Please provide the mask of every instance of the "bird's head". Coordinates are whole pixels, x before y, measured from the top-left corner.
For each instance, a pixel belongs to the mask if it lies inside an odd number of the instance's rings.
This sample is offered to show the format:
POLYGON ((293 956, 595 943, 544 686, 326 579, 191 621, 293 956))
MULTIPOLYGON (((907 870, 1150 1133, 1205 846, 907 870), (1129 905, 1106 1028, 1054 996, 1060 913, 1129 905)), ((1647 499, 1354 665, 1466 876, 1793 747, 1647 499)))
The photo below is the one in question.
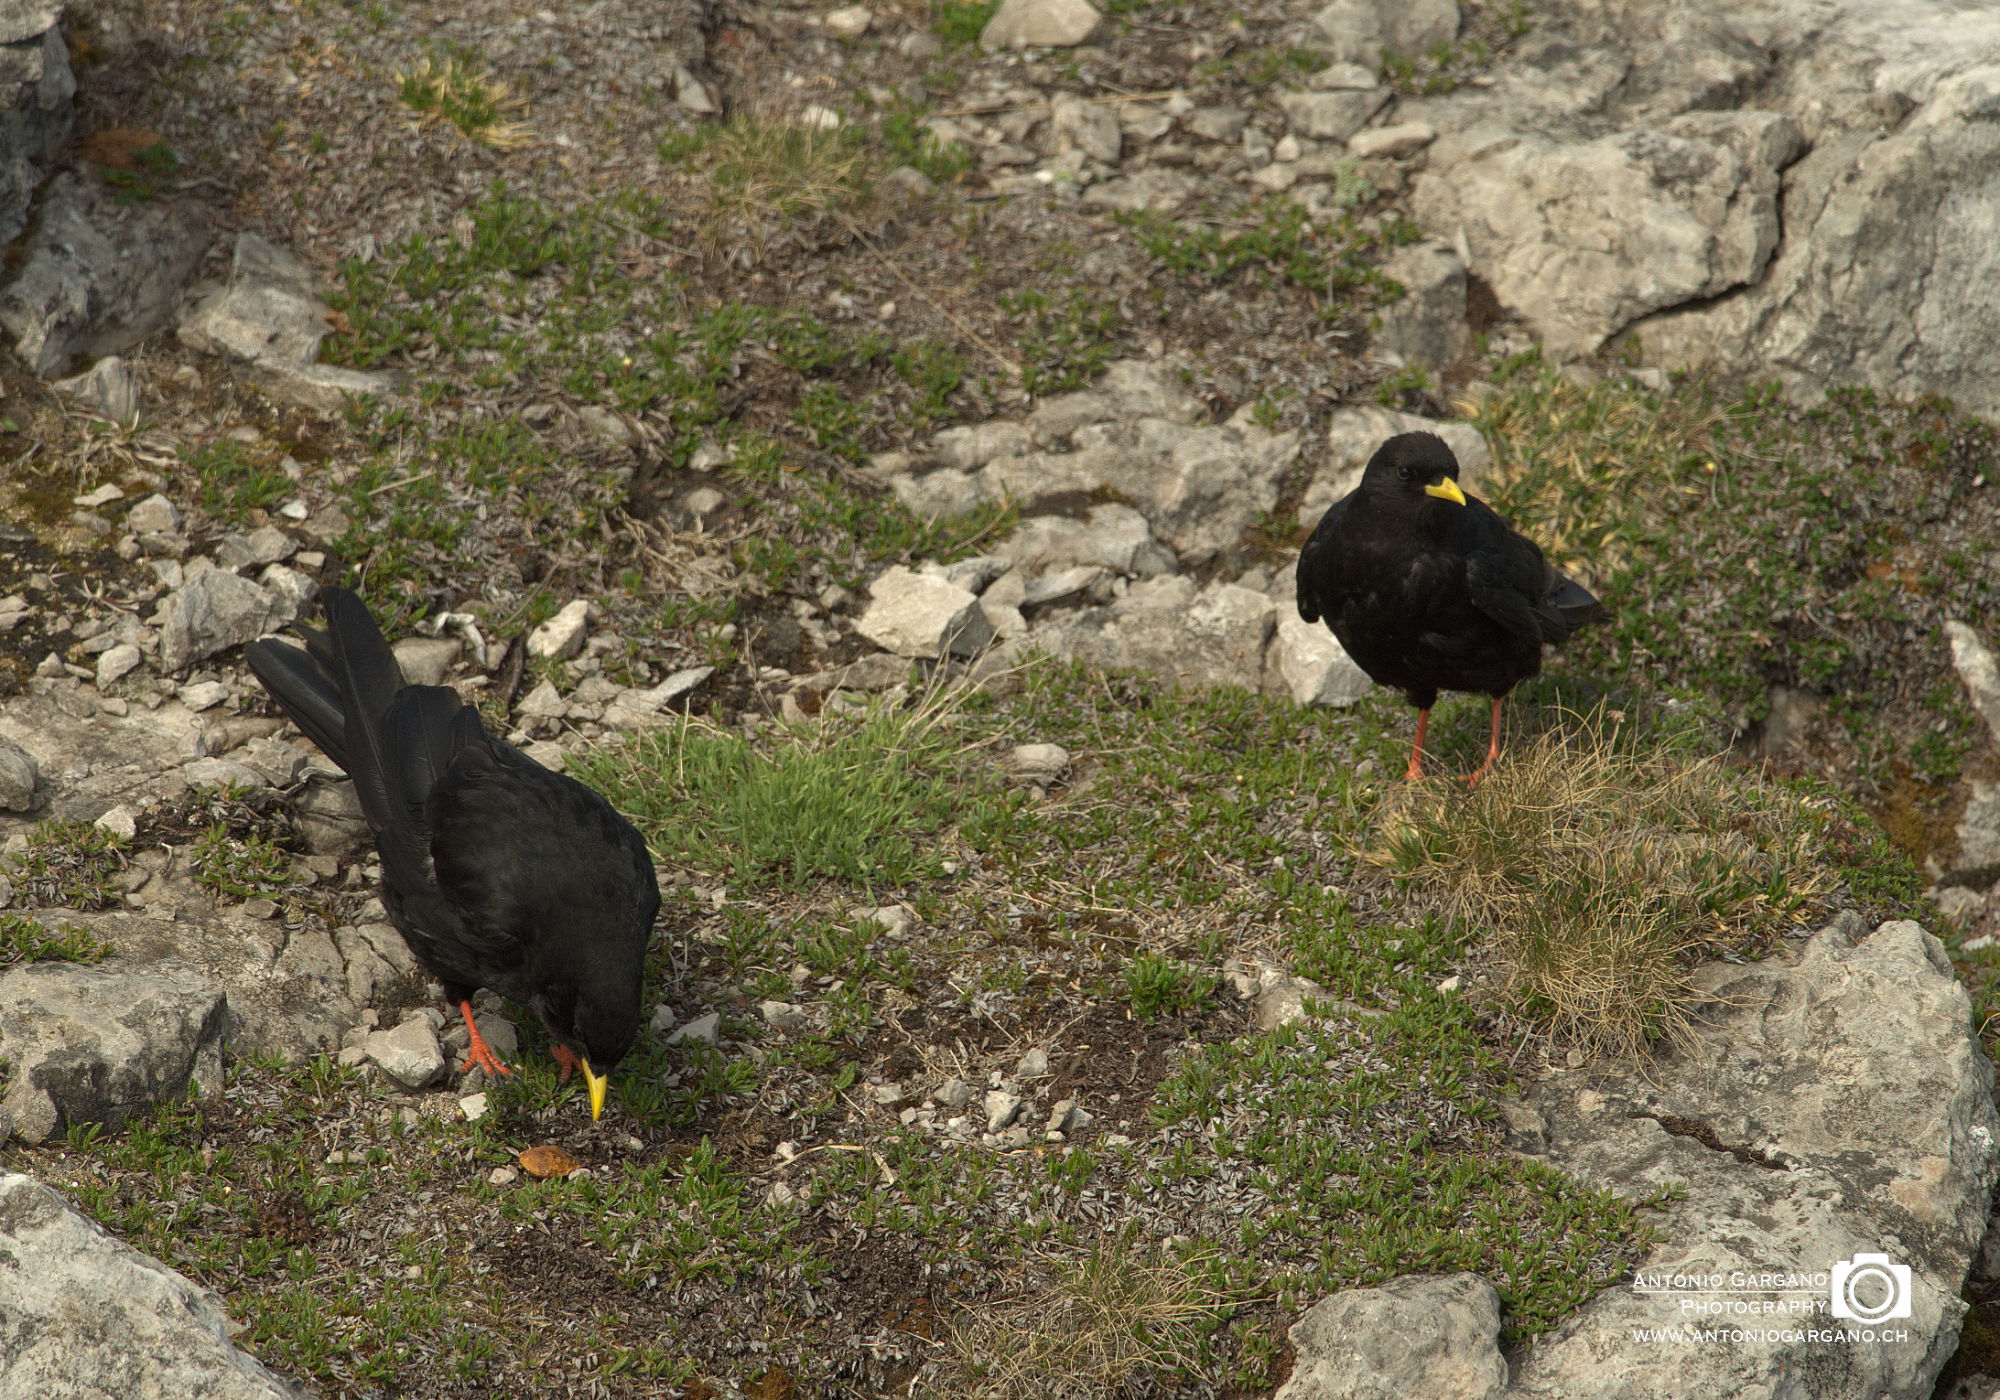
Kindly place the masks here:
POLYGON ((578 1056, 588 1092, 593 1120, 600 1118, 608 1087, 608 1074, 631 1049, 639 1033, 639 985, 636 976, 628 984, 599 987, 567 979, 550 984, 537 1008, 552 1038, 578 1056))
POLYGON ((1364 472, 1362 486, 1373 493, 1387 494, 1420 502, 1425 496, 1463 507, 1467 499, 1457 483, 1458 463, 1449 446, 1439 437, 1429 432, 1410 432, 1391 437, 1372 456, 1364 472))

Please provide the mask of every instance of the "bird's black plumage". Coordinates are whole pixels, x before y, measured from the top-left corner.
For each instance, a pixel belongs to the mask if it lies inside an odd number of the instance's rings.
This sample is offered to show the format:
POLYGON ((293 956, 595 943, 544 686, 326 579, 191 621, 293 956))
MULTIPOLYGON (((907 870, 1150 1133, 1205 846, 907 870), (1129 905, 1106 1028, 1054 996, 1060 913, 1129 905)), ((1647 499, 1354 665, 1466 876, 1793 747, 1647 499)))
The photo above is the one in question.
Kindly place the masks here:
POLYGON ((324 589, 325 632, 300 627, 305 649, 265 640, 245 651, 250 668, 291 719, 350 777, 381 856, 383 903, 416 956, 461 1006, 482 986, 535 1009, 555 1040, 600 1075, 625 1056, 638 1034, 644 956, 659 901, 655 872, 643 839, 600 795, 569 777, 552 772, 485 731, 477 712, 448 687, 406 685, 392 651, 361 600, 347 589, 324 589))
POLYGON ((1420 711, 1428 712, 1442 689, 1477 691, 1494 697, 1496 749, 1499 699, 1520 682, 1540 671, 1543 644, 1560 644, 1577 628, 1605 615, 1599 600, 1546 562, 1541 550, 1478 499, 1457 488, 1458 464, 1446 442, 1431 433, 1392 436, 1369 460, 1358 488, 1332 505, 1302 550, 1297 571, 1298 611, 1307 622, 1324 620, 1351 658, 1377 683, 1401 689, 1420 711))

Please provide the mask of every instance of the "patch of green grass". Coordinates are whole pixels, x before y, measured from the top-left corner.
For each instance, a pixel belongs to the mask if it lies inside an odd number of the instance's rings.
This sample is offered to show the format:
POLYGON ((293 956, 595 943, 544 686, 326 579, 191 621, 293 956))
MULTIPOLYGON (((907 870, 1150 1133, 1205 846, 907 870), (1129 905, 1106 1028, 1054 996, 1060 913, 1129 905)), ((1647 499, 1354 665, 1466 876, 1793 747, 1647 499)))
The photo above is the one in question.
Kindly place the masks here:
POLYGON ((131 156, 133 168, 129 170, 106 166, 102 168, 103 177, 115 192, 118 203, 138 203, 152 199, 179 178, 181 166, 178 156, 163 139, 133 150, 131 156))
POLYGON ((848 124, 827 128, 788 114, 764 116, 742 115, 670 139, 660 147, 662 158, 674 163, 700 162, 699 233, 712 250, 756 259, 783 237, 823 227, 828 220, 850 217, 868 201, 873 188, 873 163, 863 133, 848 124))
POLYGON ((294 485, 271 459, 269 453, 225 438, 199 448, 183 449, 183 459, 196 478, 202 508, 217 519, 237 523, 245 521, 252 510, 268 510, 294 492, 294 485))
POLYGON ((1135 1015, 1147 1019, 1201 1014, 1220 983, 1215 975, 1150 951, 1143 951, 1125 969, 1126 990, 1135 1015))
MULTIPOLYGON (((616 255, 617 241, 633 230, 661 238, 674 227, 659 202, 627 192, 562 214, 496 183, 470 210, 463 238, 408 237, 370 261, 348 260, 335 301, 348 327, 329 341, 330 356, 358 367, 395 362, 425 346, 471 376, 542 382, 548 392, 670 425, 657 450, 663 472, 681 471, 705 444, 729 453, 728 476, 754 486, 737 504, 756 519, 760 539, 779 538, 850 585, 881 567, 982 537, 1006 516, 995 509, 967 522, 921 522, 890 495, 857 485, 816 455, 847 461, 888 447, 954 413, 967 370, 960 354, 935 342, 843 333, 803 312, 739 302, 690 309, 675 283, 637 276, 616 255), (773 390, 781 407, 754 431, 737 422, 741 365, 763 356, 782 369, 773 390)), ((349 419, 369 452, 343 488, 352 528, 338 546, 358 571, 363 593, 392 630, 423 611, 428 594, 462 572, 468 496, 496 496, 548 546, 616 527, 623 483, 607 470, 588 477, 543 436, 512 420, 468 412, 448 426, 394 402, 356 407, 349 419)))
POLYGON ((1498 367, 1499 393, 1477 407, 1474 416, 1495 453, 1496 468, 1476 489, 1607 602, 1612 620, 1567 644, 1565 669, 1636 686, 1669 687, 1710 697, 1743 729, 1765 718, 1773 685, 1804 692, 1824 704, 1812 747, 1880 795, 1908 779, 1936 785, 1955 775, 1978 728, 1949 698, 1957 689, 1940 633, 1945 617, 2000 614, 2000 561, 1979 544, 1996 518, 1976 482, 2000 453, 1996 431, 1935 398, 1899 402, 1862 390, 1837 390, 1815 407, 1793 406, 1768 385, 1732 394, 1701 378, 1682 378, 1655 390, 1619 375, 1581 386, 1530 355, 1498 367))
POLYGON ((0 966, 18 962, 65 961, 87 964, 99 963, 112 949, 112 945, 96 938, 86 929, 69 921, 60 921, 52 928, 24 915, 0 911, 0 966))
POLYGON ((1209 78, 1231 77, 1251 87, 1264 88, 1286 81, 1294 81, 1329 67, 1332 61, 1324 54, 1312 49, 1269 45, 1247 49, 1234 50, 1224 56, 1201 60, 1194 69, 1199 75, 1209 78))
POLYGON ((1117 215, 1118 221, 1133 232, 1142 249, 1166 270, 1214 286, 1241 275, 1253 277, 1264 285, 1288 285, 1307 293, 1325 316, 1351 308, 1379 305, 1400 297, 1403 288, 1381 272, 1375 260, 1382 250, 1415 240, 1418 231, 1400 218, 1375 226, 1365 225, 1350 216, 1331 224, 1319 221, 1296 202, 1265 200, 1225 227, 1185 222, 1145 210, 1117 215))
POLYGON ((945 185, 960 180, 972 167, 972 153, 962 142, 941 140, 922 125, 929 108, 895 104, 883 112, 881 123, 881 140, 892 161, 915 168, 933 181, 945 185))
POLYGON ((629 1289, 671 1288, 697 1278, 727 1287, 772 1271, 789 1273, 810 1288, 830 1265, 803 1237, 799 1210, 754 1199, 747 1184, 705 1137, 684 1160, 661 1161, 606 1182, 554 1180, 507 1193, 501 1199, 502 1218, 524 1222, 554 1217, 574 1219, 590 1244, 618 1262, 618 1280, 629 1289))
POLYGON ((999 303, 1022 328, 1016 340, 1024 358, 1023 387, 1032 395, 1050 395, 1082 388, 1118 356, 1118 307, 1084 290, 1071 289, 1066 297, 1029 289, 1000 295, 999 303))
POLYGON ((936 699, 909 711, 879 705, 854 721, 831 720, 784 736, 769 748, 691 718, 625 746, 571 760, 579 775, 631 817, 662 858, 729 877, 742 888, 796 887, 831 878, 867 888, 892 887, 940 873, 933 837, 962 811, 970 795, 946 776, 958 748, 947 723, 949 711, 936 699))
POLYGON ((999 0, 940 0, 932 6, 931 30, 948 45, 969 46, 977 44, 984 29, 999 7, 999 0))
POLYGON ((71 823, 50 819, 32 828, 26 848, 16 859, 11 875, 18 899, 30 906, 60 906, 91 913, 124 902, 117 876, 128 864, 129 841, 106 829, 91 823, 71 823))
MULTIPOLYGON (((1479 1081, 1496 1068, 1478 1046, 1467 1013, 1411 999, 1401 1015, 1363 1033, 1345 1022, 1297 1023, 1207 1048, 1160 1084, 1154 1114, 1163 1127, 1183 1125, 1212 1139, 1219 1160, 1246 1174, 1268 1206, 1245 1216, 1238 1237, 1214 1243, 1223 1258, 1257 1258, 1262 1289, 1273 1290, 1286 1314, 1338 1289, 1376 1284, 1405 1273, 1477 1272, 1492 1281, 1503 1302, 1503 1340, 1515 1345, 1541 1334, 1609 1283, 1644 1250, 1650 1235, 1634 1206, 1611 1192, 1587 1189, 1550 1168, 1500 1152, 1479 1081)), ((1202 1179, 1218 1170, 1189 1155, 1155 1169, 1165 1181, 1202 1179)), ((1438 993, 1410 988, 1415 997, 1442 1003, 1438 993)))
POLYGON ((1202 1358, 1204 1336, 1234 1305, 1228 1293, 1216 1287, 1204 1257, 1181 1258, 1158 1246, 1140 1247, 1130 1233, 1102 1242, 1079 1262, 1058 1264, 1044 1282, 1016 1298, 970 1312, 952 1328, 947 1357, 935 1373, 927 1371, 911 1394, 931 1400, 1034 1400, 1055 1394, 1113 1394, 1137 1378, 1155 1381, 1197 1369, 1202 1358))

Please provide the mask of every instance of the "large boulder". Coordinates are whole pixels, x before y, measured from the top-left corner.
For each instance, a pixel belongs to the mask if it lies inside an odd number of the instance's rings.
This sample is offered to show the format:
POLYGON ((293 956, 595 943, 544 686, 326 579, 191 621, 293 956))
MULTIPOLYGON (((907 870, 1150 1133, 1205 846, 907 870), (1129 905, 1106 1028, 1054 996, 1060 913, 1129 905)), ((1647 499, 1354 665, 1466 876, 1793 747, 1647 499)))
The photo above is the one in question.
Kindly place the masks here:
POLYGON ((1939 942, 1913 922, 1888 922, 1874 930, 1850 913, 1808 940, 1796 963, 1711 964, 1698 977, 1713 1006, 1685 1050, 1636 1072, 1576 1071, 1545 1080, 1509 1118, 1547 1162, 1586 1182, 1638 1200, 1681 1188, 1656 1224, 1660 1239, 1639 1262, 1633 1284, 1609 1288, 1530 1351, 1509 1394, 1522 1400, 1585 1396, 1630 1400, 1699 1395, 1925 1396, 1954 1350, 1965 1305, 1958 1294, 1984 1237, 1999 1164, 1991 1066, 1973 1028, 1970 1001, 1939 942), (1718 1343, 1703 1340, 1705 1328, 1731 1333, 1718 1343))
POLYGON ((1809 391, 1852 382, 1899 394, 1944 393, 1977 413, 2000 412, 2000 245, 1992 237, 2000 194, 2000 10, 1948 0, 1835 4, 1785 0, 1749 7, 1713 0, 1670 6, 1563 2, 1537 8, 1535 29, 1494 66, 1490 84, 1402 102, 1395 120, 1424 122, 1441 132, 1414 193, 1418 220, 1467 254, 1470 268, 1559 355, 1581 355, 1630 332, 1656 364, 1707 362, 1809 391))
POLYGON ((217 1298, 152 1257, 133 1250, 72 1209, 54 1192, 20 1173, 0 1173, 0 1383, 0 1400, 164 1400, 198 1396, 202 1400, 295 1400, 299 1393, 231 1343, 231 1322, 217 1298))
POLYGON ((64 9, 60 0, 0 0, 0 244, 12 243, 28 221, 31 198, 44 177, 36 162, 67 141, 72 131, 75 84, 64 39, 56 25, 64 9))
POLYGON ((1464 239, 1477 269, 1504 304, 1519 310, 1550 350, 1562 359, 1590 354, 1612 335, 1653 312, 1720 295, 1756 280, 1777 246, 1779 174, 1800 150, 1801 138, 1793 121, 1776 113, 1703 113, 1676 117, 1659 128, 1620 132, 1583 142, 1558 141, 1518 131, 1480 128, 1441 139, 1430 150, 1430 168, 1417 182, 1412 205, 1422 225, 1464 239))

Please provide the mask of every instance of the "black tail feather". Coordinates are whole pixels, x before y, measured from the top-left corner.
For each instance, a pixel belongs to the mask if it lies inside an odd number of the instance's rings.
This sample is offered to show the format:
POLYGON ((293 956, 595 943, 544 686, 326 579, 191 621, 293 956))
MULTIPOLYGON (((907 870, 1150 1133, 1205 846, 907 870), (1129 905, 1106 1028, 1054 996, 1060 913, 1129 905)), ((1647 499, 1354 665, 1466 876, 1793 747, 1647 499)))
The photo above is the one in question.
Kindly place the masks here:
POLYGON ((319 633, 308 631, 308 650, 268 639, 251 644, 245 651, 245 659, 260 683, 297 727, 311 739, 333 763, 345 771, 349 770, 343 713, 336 683, 311 648, 311 640, 324 640, 319 633))
POLYGON ((1562 586, 1549 597, 1548 602, 1560 616, 1566 625, 1565 635, 1585 625, 1608 618, 1608 611, 1596 597, 1573 580, 1558 574, 1562 586))

